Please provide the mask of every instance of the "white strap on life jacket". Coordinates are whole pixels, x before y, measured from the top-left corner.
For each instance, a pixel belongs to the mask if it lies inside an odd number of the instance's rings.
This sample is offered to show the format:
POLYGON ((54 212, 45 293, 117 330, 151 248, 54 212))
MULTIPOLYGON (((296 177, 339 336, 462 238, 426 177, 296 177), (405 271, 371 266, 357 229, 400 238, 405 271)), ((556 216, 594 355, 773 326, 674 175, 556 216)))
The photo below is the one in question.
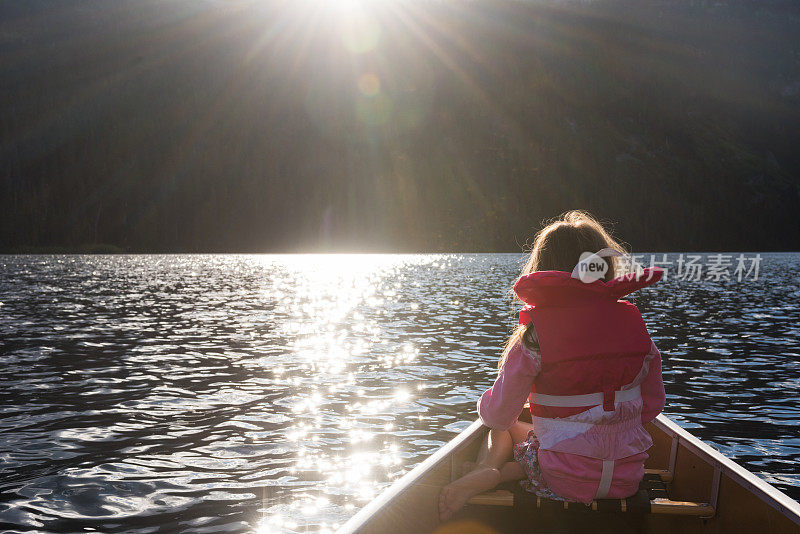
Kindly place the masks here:
MULTIPOLYGON (((538 393, 534 393, 531 398, 532 402, 543 406, 558 407, 578 407, 599 405, 604 403, 604 393, 594 393, 579 395, 551 395, 538 393)), ((614 402, 617 403, 635 400, 641 397, 641 387, 638 385, 630 389, 622 390, 618 390, 614 392, 614 402)))
POLYGON ((614 468, 614 460, 604 460, 602 464, 602 470, 600 482, 597 491, 595 495, 595 499, 602 499, 607 496, 611 486, 614 468))

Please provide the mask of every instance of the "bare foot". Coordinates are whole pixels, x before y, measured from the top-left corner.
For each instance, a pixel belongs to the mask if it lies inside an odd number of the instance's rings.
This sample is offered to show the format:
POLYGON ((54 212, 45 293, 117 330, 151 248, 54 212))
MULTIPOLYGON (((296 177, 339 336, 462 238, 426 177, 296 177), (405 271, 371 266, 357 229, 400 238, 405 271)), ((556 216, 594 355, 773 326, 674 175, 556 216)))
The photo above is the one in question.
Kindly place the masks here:
POLYGON ((483 467, 473 471, 444 487, 439 496, 439 506, 440 520, 445 521, 451 518, 473 496, 493 488, 500 482, 501 475, 499 469, 487 467, 483 467))

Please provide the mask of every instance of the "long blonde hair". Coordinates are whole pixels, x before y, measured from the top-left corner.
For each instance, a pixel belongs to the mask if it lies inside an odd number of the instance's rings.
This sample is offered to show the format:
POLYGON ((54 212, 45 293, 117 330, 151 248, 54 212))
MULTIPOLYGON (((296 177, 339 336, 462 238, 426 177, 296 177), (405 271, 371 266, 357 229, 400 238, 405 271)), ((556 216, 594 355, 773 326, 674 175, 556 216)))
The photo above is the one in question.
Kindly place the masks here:
MULTIPOLYGON (((537 271, 546 271, 550 270, 571 272, 580 259, 580 255, 585 252, 596 252, 604 248, 611 248, 626 254, 626 247, 612 238, 611 234, 588 212, 580 210, 572 210, 548 222, 535 236, 529 257, 521 272, 521 276, 537 271)), ((507 341, 498 368, 502 367, 511 349, 521 342, 526 349, 538 350, 538 342, 532 322, 527 325, 518 325, 507 341)), ((618 275, 619 262, 614 257, 603 258, 609 267, 602 281, 609 281, 618 275)))

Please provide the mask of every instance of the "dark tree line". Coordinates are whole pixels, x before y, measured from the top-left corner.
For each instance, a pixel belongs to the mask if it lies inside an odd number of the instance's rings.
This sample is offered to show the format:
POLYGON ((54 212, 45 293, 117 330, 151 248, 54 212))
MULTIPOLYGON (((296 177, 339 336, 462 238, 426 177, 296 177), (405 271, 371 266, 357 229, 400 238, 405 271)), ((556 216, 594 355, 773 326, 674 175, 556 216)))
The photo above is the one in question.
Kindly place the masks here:
POLYGON ((585 208, 614 223, 617 233, 640 250, 796 250, 800 248, 800 10, 793 2, 699 2, 635 0, 524 2, 505 0, 383 0, 354 13, 315 1, 61 0, 0 3, 0 251, 107 244, 131 251, 454 250, 514 251, 544 220, 570 208, 585 208))

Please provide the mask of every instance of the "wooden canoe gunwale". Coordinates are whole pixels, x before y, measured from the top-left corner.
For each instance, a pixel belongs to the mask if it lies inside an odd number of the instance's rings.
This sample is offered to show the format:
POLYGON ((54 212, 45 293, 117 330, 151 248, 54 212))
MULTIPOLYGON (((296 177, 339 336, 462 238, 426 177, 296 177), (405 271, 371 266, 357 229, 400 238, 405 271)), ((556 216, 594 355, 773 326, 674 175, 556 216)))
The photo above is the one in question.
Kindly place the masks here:
POLYGON ((721 475, 726 476, 754 494, 761 500, 771 506, 798 525, 800 525, 800 504, 756 475, 750 472, 692 434, 661 413, 653 422, 656 427, 673 439, 677 438, 682 446, 710 464, 719 466, 721 470, 721 475))

